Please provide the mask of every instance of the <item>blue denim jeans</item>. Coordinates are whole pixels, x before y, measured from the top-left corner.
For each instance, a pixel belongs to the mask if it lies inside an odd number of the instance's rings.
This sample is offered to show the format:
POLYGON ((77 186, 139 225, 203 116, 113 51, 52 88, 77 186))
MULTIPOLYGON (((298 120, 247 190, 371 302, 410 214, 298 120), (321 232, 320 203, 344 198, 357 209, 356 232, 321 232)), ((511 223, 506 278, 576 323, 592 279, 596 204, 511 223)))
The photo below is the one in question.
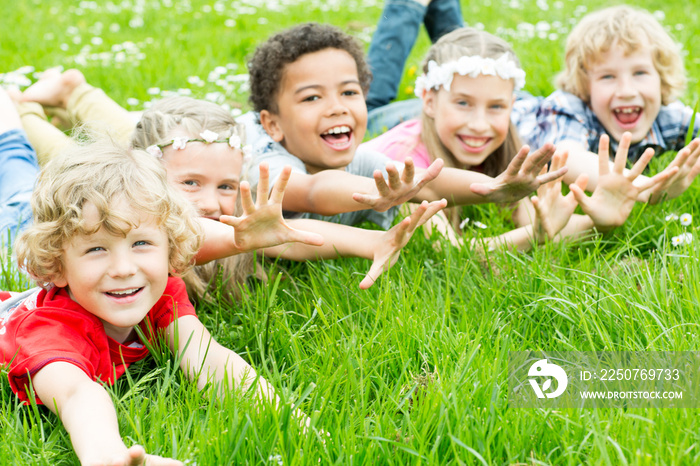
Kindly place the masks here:
POLYGON ((421 23, 424 24, 432 42, 437 41, 442 35, 464 26, 459 0, 433 0, 427 8, 414 0, 386 0, 384 8, 368 52, 368 62, 373 75, 373 80, 366 99, 368 111, 388 104, 396 97, 406 61, 416 41, 421 23))
POLYGON ((32 214, 30 199, 39 170, 36 153, 30 145, 23 130, 16 129, 0 134, 0 247, 5 247, 13 242, 17 234, 32 222, 32 214))

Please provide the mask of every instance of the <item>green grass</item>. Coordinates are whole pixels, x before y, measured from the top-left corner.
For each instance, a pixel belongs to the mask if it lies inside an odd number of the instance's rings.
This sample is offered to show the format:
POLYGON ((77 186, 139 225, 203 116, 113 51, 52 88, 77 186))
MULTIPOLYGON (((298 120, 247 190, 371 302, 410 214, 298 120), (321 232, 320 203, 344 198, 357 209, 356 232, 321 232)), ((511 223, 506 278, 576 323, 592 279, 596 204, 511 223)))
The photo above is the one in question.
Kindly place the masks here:
MULTIPOLYGON (((300 406, 331 436, 322 443, 316 435, 303 434, 288 409, 254 408, 246 397, 232 396, 216 404, 208 392, 200 393, 166 357, 138 364, 112 390, 124 439, 144 444, 149 452, 176 457, 193 464, 491 464, 693 464, 700 461, 700 420, 695 410, 667 409, 525 410, 509 407, 506 387, 508 352, 521 350, 600 351, 698 350, 700 278, 699 244, 674 249, 669 239, 687 229, 664 219, 669 212, 700 214, 700 189, 696 184, 682 197, 658 206, 637 206, 626 225, 607 237, 542 247, 528 254, 494 253, 482 259, 469 250, 446 247, 437 252, 426 238, 414 238, 394 268, 369 291, 358 290, 369 263, 351 259, 308 264, 280 263, 268 284, 251 283, 237 308, 211 305, 199 309, 200 317, 220 342, 238 351, 275 386, 282 398, 300 406)), ((27 0, 5 4, 1 21, 0 74, 31 64, 38 71, 52 66, 77 67, 118 102, 134 110, 162 94, 188 88, 194 97, 213 98, 245 112, 247 95, 239 82, 208 82, 209 73, 228 64, 229 75, 245 75, 245 59, 270 33, 310 19, 340 25, 368 44, 383 2, 280 1, 280 11, 269 11, 270 2, 153 1, 91 2, 27 0), (201 86, 187 81, 195 75, 203 81, 201 86)), ((540 95, 553 91, 552 76, 560 69, 564 39, 572 21, 607 2, 492 0, 462 4, 467 23, 480 24, 512 42, 528 75, 527 91, 540 95), (526 37, 524 23, 538 26, 546 37, 526 37)), ((0 385, 0 464, 75 464, 69 438, 57 418, 43 409, 19 406, 4 377, 0 385)), ((686 4, 640 0, 639 6, 666 12, 663 22, 683 46, 690 80, 685 102, 698 101, 696 78, 700 73, 697 42, 700 12, 686 4)), ((484 234, 498 234, 510 227, 496 207, 472 207, 467 215, 489 225, 484 234)), ((429 44, 423 32, 406 69, 419 64, 429 44)), ((28 285, 4 270, 0 276, 0 288, 21 289, 28 285)), ((406 72, 401 98, 413 82, 406 72)))

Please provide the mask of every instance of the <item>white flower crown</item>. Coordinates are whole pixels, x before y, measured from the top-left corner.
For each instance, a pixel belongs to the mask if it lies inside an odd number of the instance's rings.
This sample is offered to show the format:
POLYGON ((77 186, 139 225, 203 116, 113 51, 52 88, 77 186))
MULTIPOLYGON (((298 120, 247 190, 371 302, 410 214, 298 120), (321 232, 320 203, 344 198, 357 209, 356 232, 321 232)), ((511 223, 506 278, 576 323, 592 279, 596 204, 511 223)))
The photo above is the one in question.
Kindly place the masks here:
POLYGON ((479 56, 462 56, 457 60, 444 63, 440 66, 433 60, 429 61, 427 73, 417 78, 415 86, 415 93, 418 97, 422 97, 425 90, 438 89, 443 86, 448 92, 455 74, 476 78, 480 74, 498 76, 504 80, 514 79, 514 90, 521 90, 525 84, 525 73, 513 60, 509 59, 508 54, 504 53, 499 59, 486 58, 479 56))
POLYGON ((151 145, 145 149, 148 153, 160 159, 163 155, 162 149, 168 146, 172 145, 175 150, 180 150, 185 149, 188 142, 203 142, 207 144, 216 143, 227 143, 231 148, 243 150, 244 158, 244 163, 249 160, 252 154, 252 147, 249 143, 243 147, 241 137, 237 134, 233 134, 227 139, 219 139, 219 135, 214 131, 206 130, 199 134, 200 138, 175 137, 171 141, 161 144, 151 145))

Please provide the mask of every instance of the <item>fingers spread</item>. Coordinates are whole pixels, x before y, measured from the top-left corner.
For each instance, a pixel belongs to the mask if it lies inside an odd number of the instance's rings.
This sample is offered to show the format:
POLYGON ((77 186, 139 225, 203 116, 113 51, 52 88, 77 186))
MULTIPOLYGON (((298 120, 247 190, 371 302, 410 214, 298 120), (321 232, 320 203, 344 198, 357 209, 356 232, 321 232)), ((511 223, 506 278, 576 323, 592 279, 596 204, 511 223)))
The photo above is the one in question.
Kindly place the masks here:
MULTIPOLYGON (((272 190, 269 200, 273 203, 278 204, 282 203, 282 202, 287 185, 291 176, 291 166, 283 166, 283 169, 279 177, 275 183, 272 190)), ((258 204, 263 205, 259 199, 258 204)))
POLYGON ((259 165, 259 181, 257 187, 257 199, 258 205, 263 205, 267 204, 267 200, 269 195, 269 167, 267 162, 264 162, 259 165))
MULTIPOLYGON (((243 181, 240 186, 241 200, 241 204, 245 215, 249 215, 256 211, 256 207, 252 199, 252 195, 250 185, 247 181, 243 181)), ((259 193, 258 199, 260 199, 260 195, 259 193)))

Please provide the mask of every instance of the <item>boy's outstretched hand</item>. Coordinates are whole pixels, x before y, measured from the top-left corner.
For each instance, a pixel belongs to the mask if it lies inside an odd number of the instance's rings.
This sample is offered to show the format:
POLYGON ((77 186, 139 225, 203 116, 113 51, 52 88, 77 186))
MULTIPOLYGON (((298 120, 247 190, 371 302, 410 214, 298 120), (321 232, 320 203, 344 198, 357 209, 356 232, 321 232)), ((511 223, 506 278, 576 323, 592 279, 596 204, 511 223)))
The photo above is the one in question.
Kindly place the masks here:
POLYGON ((424 185, 436 178, 442 169, 444 163, 441 159, 437 159, 426 169, 421 171, 417 178, 415 174, 415 167, 411 157, 407 157, 404 162, 404 170, 400 175, 398 169, 394 163, 389 162, 386 166, 388 177, 388 184, 380 170, 375 170, 374 177, 377 190, 377 194, 369 194, 353 193, 353 200, 366 205, 370 208, 383 213, 390 208, 407 202, 415 197, 424 185))
POLYGON ((377 279, 382 273, 390 268, 398 259, 401 249, 406 245, 417 228, 422 225, 435 214, 447 205, 447 201, 444 199, 431 202, 424 201, 415 209, 410 216, 404 219, 381 236, 374 248, 374 253, 373 262, 369 271, 359 285, 361 289, 367 289, 372 286, 377 279))
POLYGON ((531 155, 529 146, 523 146, 504 172, 488 183, 475 183, 471 185, 471 191, 486 198, 492 203, 503 203, 517 201, 533 192, 540 186, 563 176, 567 171, 567 167, 561 167, 557 170, 542 173, 542 169, 552 158, 555 152, 555 148, 551 143, 547 143, 531 155))
POLYGON ((570 188, 582 209, 593 221, 596 228, 601 231, 606 231, 622 225, 629 216, 640 193, 647 190, 652 190, 659 185, 664 183, 678 172, 678 167, 669 165, 665 170, 637 186, 633 182, 639 177, 650 161, 654 154, 654 149, 648 148, 630 170, 625 173, 628 152, 631 142, 631 135, 628 131, 622 135, 611 172, 609 164, 609 137, 605 135, 601 136, 599 146, 599 181, 591 197, 585 195, 584 190, 588 179, 586 174, 582 174, 570 188))
MULTIPOLYGON (((547 239, 552 240, 568 223, 578 204, 572 192, 563 197, 561 191, 562 179, 557 179, 548 183, 542 184, 537 190, 537 195, 531 198, 536 214, 533 224, 533 231, 538 243, 547 239)), ((556 172, 561 168, 565 166, 568 158, 568 151, 554 153, 548 172, 546 167, 543 168, 541 174, 556 172)), ((585 189, 584 183, 580 188, 585 189)))
POLYGON ((656 204, 664 200, 671 199, 677 197, 687 190, 694 180, 700 173, 700 138, 694 138, 690 144, 679 151, 673 161, 669 164, 667 168, 677 167, 678 171, 673 175, 668 177, 664 182, 657 185, 640 193, 638 200, 641 202, 647 202, 651 204, 656 204))
POLYGON ((243 252, 256 250, 291 242, 299 242, 315 246, 322 245, 324 241, 321 235, 292 228, 286 223, 282 215, 282 202, 285 190, 291 174, 291 167, 285 166, 278 180, 270 193, 269 186, 269 167, 267 163, 261 163, 259 167, 260 177, 257 189, 257 198, 254 204, 249 183, 245 181, 240 185, 241 202, 244 213, 241 217, 222 215, 220 221, 234 228, 234 240, 237 247, 243 252))
POLYGON ((138 445, 134 445, 128 449, 126 456, 122 458, 113 458, 106 462, 103 461, 92 464, 103 466, 184 466, 182 462, 174 459, 159 457, 161 456, 148 455, 142 446, 138 445))

